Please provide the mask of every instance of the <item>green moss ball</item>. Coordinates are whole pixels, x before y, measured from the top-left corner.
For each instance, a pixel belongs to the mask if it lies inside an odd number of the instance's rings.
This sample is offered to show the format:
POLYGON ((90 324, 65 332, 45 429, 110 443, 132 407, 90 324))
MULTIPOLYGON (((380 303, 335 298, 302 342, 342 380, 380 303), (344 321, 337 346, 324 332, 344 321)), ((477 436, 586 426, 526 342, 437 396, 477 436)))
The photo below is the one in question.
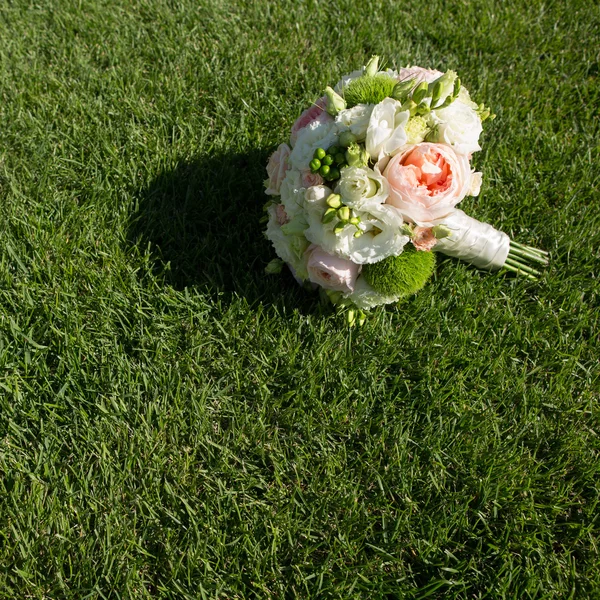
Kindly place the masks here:
POLYGON ((343 95, 348 108, 361 104, 377 104, 387 97, 391 97, 397 82, 393 79, 386 75, 376 75, 374 76, 364 75, 352 81, 344 88, 343 95))
POLYGON ((411 243, 407 243, 401 255, 389 257, 373 264, 363 265, 362 274, 369 285, 375 290, 383 295, 390 296, 404 297, 415 293, 422 289, 433 273, 435 266, 435 253, 430 251, 416 251, 411 243))

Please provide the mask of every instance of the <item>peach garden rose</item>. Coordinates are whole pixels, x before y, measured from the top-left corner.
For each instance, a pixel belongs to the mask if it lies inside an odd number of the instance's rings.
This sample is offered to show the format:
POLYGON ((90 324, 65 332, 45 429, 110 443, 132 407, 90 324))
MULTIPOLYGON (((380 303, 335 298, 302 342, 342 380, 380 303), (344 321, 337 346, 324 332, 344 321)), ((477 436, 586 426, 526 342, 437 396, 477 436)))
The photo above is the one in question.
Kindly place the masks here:
POLYGON ((389 195, 387 203, 397 208, 407 220, 419 224, 433 222, 448 215, 466 195, 478 195, 481 178, 481 173, 473 173, 467 157, 456 154, 452 148, 446 145, 429 143, 415 144, 391 159, 384 170, 384 174, 389 184, 389 195))

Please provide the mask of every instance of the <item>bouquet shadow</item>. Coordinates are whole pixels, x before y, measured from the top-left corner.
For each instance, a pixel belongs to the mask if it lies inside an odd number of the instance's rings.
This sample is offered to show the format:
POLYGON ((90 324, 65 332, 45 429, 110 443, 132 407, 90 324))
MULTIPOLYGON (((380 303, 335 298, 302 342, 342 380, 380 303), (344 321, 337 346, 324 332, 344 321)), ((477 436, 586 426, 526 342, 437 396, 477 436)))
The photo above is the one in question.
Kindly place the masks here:
POLYGON ((174 169, 163 171, 145 188, 138 193, 138 204, 128 231, 128 241, 144 252, 149 248, 152 255, 154 274, 164 278, 165 283, 179 290, 190 287, 197 287, 209 293, 219 292, 242 297, 251 305, 257 302, 269 305, 296 306, 304 313, 319 310, 314 298, 306 295, 287 272, 280 278, 266 276, 264 268, 274 255, 270 243, 265 239, 262 207, 266 199, 263 188, 267 155, 264 151, 252 150, 242 154, 214 155, 180 163, 174 169))

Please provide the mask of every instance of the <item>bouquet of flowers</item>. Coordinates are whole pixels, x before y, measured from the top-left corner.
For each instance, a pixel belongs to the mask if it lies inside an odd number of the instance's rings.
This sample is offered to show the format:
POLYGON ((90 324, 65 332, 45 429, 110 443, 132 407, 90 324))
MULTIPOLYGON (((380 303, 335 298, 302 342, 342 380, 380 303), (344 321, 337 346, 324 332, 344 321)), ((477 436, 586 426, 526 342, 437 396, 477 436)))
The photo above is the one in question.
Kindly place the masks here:
POLYGON ((289 144, 281 144, 268 160, 266 187, 267 235, 279 257, 267 265, 267 273, 279 273, 285 262, 299 282, 320 287, 333 303, 363 310, 396 301, 423 288, 435 268, 435 251, 462 259, 481 269, 506 269, 534 279, 538 272, 533 265, 547 265, 547 252, 517 243, 491 226, 478 221, 456 208, 464 197, 479 195, 482 175, 470 167, 471 154, 480 150, 479 139, 485 119, 493 118, 488 108, 474 102, 454 71, 441 72, 417 67, 380 71, 378 57, 373 57, 364 68, 344 76, 333 89, 329 86, 313 106, 303 112, 292 127, 289 144))

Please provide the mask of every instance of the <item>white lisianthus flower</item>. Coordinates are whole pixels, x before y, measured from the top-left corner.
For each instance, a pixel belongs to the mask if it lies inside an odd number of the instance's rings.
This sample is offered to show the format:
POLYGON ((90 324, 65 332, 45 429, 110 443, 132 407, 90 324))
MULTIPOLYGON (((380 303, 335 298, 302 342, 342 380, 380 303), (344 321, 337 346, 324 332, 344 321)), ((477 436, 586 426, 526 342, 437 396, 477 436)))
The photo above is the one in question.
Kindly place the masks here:
POLYGON ((359 276, 356 280, 353 292, 344 295, 344 298, 351 300, 359 309, 367 310, 382 304, 388 304, 396 302, 399 300, 399 296, 385 296, 371 287, 366 281, 364 277, 359 276))
POLYGON ((472 107, 457 99, 448 106, 442 109, 431 111, 430 118, 433 128, 432 134, 428 138, 431 142, 443 143, 451 145, 457 154, 468 155, 481 149, 478 141, 483 129, 480 117, 472 107))
POLYGON ((357 137, 357 141, 364 141, 374 104, 359 104, 351 108, 340 111, 337 115, 335 119, 340 131, 348 130, 357 137))
POLYGON ((407 143, 407 139, 405 127, 410 115, 409 111, 401 111, 401 103, 391 98, 385 98, 382 102, 378 104, 373 108, 367 129, 365 145, 367 151, 373 160, 377 161, 385 155, 391 155, 395 153, 407 143))
POLYGON ((306 209, 305 214, 308 227, 303 233, 310 242, 321 247, 327 252, 349 260, 356 264, 364 264, 376 262, 388 256, 399 255, 410 238, 402 232, 403 221, 399 212, 394 207, 379 204, 369 207, 368 211, 354 210, 360 218, 359 228, 363 234, 359 237, 354 237, 357 230, 354 226, 348 225, 338 234, 334 233, 334 228, 339 221, 335 220, 325 224, 321 223, 323 215, 327 209, 326 196, 312 201, 305 200, 306 209))
MULTIPOLYGON (((281 205, 271 205, 268 209, 269 219, 266 230, 265 235, 271 242, 278 256, 291 267, 299 279, 304 280, 308 279, 307 262, 305 252, 309 245, 304 235, 286 235, 280 223, 281 219, 278 213, 277 207, 281 205)), ((285 228, 288 224, 283 225, 285 228)))
POLYGON ((315 151, 319 148, 327 149, 337 142, 338 129, 334 121, 328 122, 314 121, 299 131, 295 145, 289 157, 288 161, 291 167, 299 171, 307 169, 315 151))
POLYGON ((379 172, 366 167, 350 167, 342 170, 341 177, 335 192, 341 195, 344 203, 352 209, 361 210, 366 210, 370 207, 383 204, 387 198, 389 193, 387 180, 379 172))
POLYGON ((406 244, 411 240, 402 230, 403 221, 399 212, 393 207, 386 205, 377 205, 369 208, 366 212, 356 211, 361 220, 359 226, 363 234, 359 238, 354 237, 355 227, 348 226, 337 236, 341 238, 341 243, 345 250, 347 258, 356 264, 366 264, 378 262, 387 257, 401 254, 406 244))
POLYGON ((306 188, 302 187, 302 176, 301 172, 295 169, 291 169, 287 173, 281 184, 280 189, 281 202, 284 207, 289 219, 293 219, 302 213, 306 188))
POLYGON ((305 192, 305 209, 312 205, 318 204, 321 201, 326 199, 332 193, 331 189, 327 186, 323 185, 318 185, 307 188, 305 192))

